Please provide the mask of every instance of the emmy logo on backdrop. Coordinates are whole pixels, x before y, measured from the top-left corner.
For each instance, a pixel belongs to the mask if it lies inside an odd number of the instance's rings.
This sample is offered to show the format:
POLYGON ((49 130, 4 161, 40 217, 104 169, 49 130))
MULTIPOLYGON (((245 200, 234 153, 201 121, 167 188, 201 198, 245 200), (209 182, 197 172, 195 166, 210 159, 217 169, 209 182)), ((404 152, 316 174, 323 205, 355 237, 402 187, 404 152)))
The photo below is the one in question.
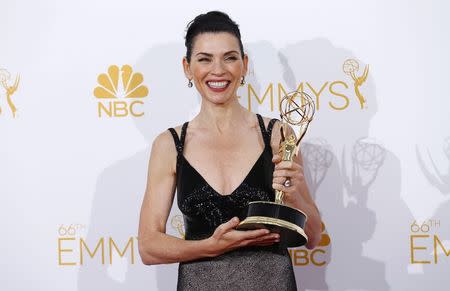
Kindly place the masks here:
POLYGON ((322 183, 326 176, 329 168, 331 167, 333 160, 333 155, 331 147, 325 139, 321 138, 311 139, 308 143, 303 143, 302 150, 302 155, 305 163, 304 172, 309 188, 311 194, 315 197, 318 188, 322 183))
POLYGON ((350 157, 350 166, 348 163, 348 158, 345 147, 342 149, 341 170, 344 189, 342 199, 346 217, 358 217, 352 224, 353 229, 352 238, 346 242, 346 247, 348 251, 348 257, 359 257, 361 250, 360 248, 361 244, 370 240, 375 232, 377 227, 377 219, 376 212, 370 209, 369 202, 374 193, 378 193, 371 188, 382 168, 387 154, 385 149, 371 138, 359 138, 353 145, 350 157))
MULTIPOLYGON (((265 228, 275 232, 280 233, 280 245, 291 247, 297 247, 307 243, 308 238, 304 231, 304 227, 307 219, 307 215, 298 209, 284 205, 283 201, 284 191, 275 190, 275 201, 253 201, 249 203, 246 218, 241 222, 237 228, 244 230, 261 228, 265 228)), ((306 132, 315 112, 315 104, 311 97, 306 93, 299 91, 294 91, 284 96, 280 103, 280 117, 283 122, 280 128, 281 134, 281 139, 279 151, 283 161, 292 161, 295 155, 297 155, 299 150, 299 144, 306 132), (285 137, 289 125, 300 127, 299 128, 298 140, 293 133, 285 137), (296 101, 296 98, 300 98, 300 102, 296 101)), ((290 182, 290 180, 286 180, 285 185, 290 182)))
POLYGON ((343 69, 344 73, 350 76, 351 76, 354 81, 354 88, 356 96, 357 96, 360 103, 361 109, 363 109, 366 102, 366 100, 359 90, 359 88, 367 79, 369 71, 369 66, 367 65, 365 66, 363 74, 360 77, 356 76, 356 73, 359 69, 359 64, 356 60, 352 59, 348 59, 344 62, 343 67, 343 69))
POLYGON ((378 175, 379 170, 383 164, 386 156, 386 150, 372 139, 366 138, 361 138, 354 143, 351 155, 352 166, 347 167, 345 151, 344 149, 342 153, 342 166, 341 170, 343 174, 344 186, 347 191, 348 191, 350 200, 357 199, 357 197, 361 198, 359 202, 364 204, 367 199, 370 187, 378 175))
POLYGON ((417 145, 416 148, 416 153, 419 165, 424 175, 430 184, 436 188, 443 194, 450 194, 450 137, 446 137, 444 141, 443 148, 443 152, 448 162, 448 168, 447 173, 441 173, 441 172, 430 154, 429 150, 427 150, 428 160, 429 158, 429 163, 427 163, 420 153, 417 145), (426 164, 430 164, 429 166, 426 164))
POLYGON ((184 226, 183 217, 180 215, 176 215, 172 217, 171 222, 171 226, 177 231, 181 238, 185 238, 184 226))
MULTIPOLYGON (((11 78, 11 77, 10 73, 5 69, 1 69, 0 67, 0 82, 5 90, 7 103, 12 113, 13 117, 14 118, 15 118, 17 109, 12 100, 11 97, 16 91, 18 87, 20 80, 20 75, 17 75, 13 84, 14 85, 9 85, 8 82, 11 78)), ((0 105, 0 114, 2 113, 2 109, 0 105)))

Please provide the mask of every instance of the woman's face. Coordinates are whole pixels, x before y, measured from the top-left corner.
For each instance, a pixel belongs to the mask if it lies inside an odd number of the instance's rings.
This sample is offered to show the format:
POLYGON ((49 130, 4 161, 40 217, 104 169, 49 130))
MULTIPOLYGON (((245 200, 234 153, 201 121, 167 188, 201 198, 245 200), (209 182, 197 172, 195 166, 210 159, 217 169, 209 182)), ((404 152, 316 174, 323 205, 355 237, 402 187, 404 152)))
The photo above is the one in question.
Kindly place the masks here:
POLYGON ((245 54, 244 59, 241 56, 238 39, 232 34, 224 32, 218 33, 204 33, 197 35, 194 39, 190 64, 184 57, 183 62, 185 73, 187 78, 192 79, 197 89, 204 98, 213 103, 218 104, 224 104, 236 98, 236 93, 242 78, 247 72, 248 57, 245 54))

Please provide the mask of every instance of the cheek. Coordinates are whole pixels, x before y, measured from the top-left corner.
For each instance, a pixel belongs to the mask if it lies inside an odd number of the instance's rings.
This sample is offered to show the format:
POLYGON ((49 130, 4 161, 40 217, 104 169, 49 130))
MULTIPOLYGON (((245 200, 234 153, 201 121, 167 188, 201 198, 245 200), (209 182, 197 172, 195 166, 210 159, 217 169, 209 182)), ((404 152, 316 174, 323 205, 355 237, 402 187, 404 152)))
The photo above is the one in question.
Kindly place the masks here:
POLYGON ((229 71, 232 72, 233 75, 238 76, 240 77, 242 73, 243 69, 243 66, 241 65, 232 65, 231 67, 230 65, 229 71))
POLYGON ((199 81, 207 75, 206 70, 199 68, 196 69, 192 71, 192 72, 194 79, 199 80, 199 81))
POLYGON ((204 75, 208 70, 207 66, 199 64, 200 63, 194 63, 196 64, 192 64, 190 68, 191 72, 192 73, 194 77, 198 77, 204 75))

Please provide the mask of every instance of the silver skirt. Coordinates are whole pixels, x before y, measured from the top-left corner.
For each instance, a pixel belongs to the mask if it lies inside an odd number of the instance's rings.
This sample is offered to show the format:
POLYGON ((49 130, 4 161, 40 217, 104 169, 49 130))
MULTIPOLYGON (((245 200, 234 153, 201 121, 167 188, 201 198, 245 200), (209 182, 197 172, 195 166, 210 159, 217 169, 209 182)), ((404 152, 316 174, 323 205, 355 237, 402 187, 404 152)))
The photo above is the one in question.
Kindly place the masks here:
POLYGON ((292 263, 288 252, 286 248, 279 248, 276 245, 268 247, 249 247, 237 249, 213 258, 204 259, 188 262, 180 262, 178 270, 178 278, 177 291, 205 290, 212 291, 227 290, 227 291, 242 290, 248 291, 255 290, 276 290, 297 291, 296 284, 292 263))

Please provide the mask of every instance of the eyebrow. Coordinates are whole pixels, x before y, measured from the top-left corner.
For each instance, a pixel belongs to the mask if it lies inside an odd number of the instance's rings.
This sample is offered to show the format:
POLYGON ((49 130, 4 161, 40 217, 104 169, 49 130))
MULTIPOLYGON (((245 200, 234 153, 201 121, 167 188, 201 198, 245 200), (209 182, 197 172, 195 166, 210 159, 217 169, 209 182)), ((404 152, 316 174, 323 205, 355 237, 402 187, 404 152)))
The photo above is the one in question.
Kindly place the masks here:
MULTIPOLYGON (((205 52, 200 52, 196 54, 196 56, 200 55, 204 55, 210 57, 214 56, 213 55, 205 52)), ((235 53, 239 54, 240 53, 234 50, 230 51, 227 52, 223 54, 225 55, 229 55, 227 54, 235 53)))

